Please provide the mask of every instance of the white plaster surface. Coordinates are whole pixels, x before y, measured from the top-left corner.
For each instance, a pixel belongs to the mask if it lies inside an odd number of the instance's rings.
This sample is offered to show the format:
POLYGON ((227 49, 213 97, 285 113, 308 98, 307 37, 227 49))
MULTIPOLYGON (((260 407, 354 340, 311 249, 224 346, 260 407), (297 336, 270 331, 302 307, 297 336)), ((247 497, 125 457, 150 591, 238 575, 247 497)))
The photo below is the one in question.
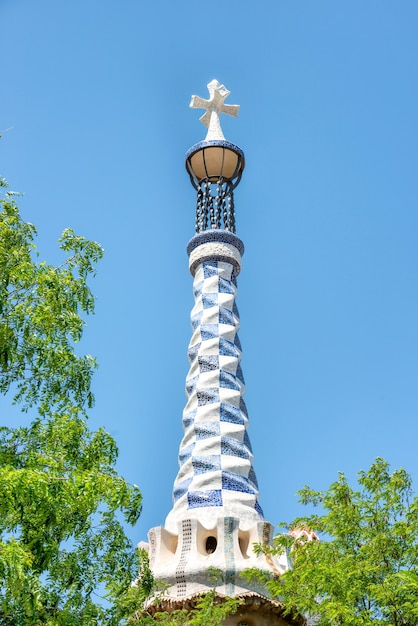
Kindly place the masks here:
POLYGON ((214 242, 208 242, 199 246, 192 251, 189 257, 189 269, 194 276, 194 270, 198 264, 207 259, 229 259, 236 267, 237 275, 241 271, 242 261, 241 255, 237 248, 231 244, 224 242, 216 241, 214 242))
POLYGON ((206 109, 205 114, 199 120, 209 129, 205 140, 224 140, 225 138, 222 131, 220 121, 220 114, 224 113, 234 117, 238 117, 239 105, 235 105, 225 104, 224 101, 230 94, 226 87, 214 79, 207 86, 211 97, 207 100, 193 94, 190 104, 190 108, 201 108, 206 109))
POLYGON ((149 550, 150 564, 154 577, 168 586, 163 598, 176 599, 189 598, 212 589, 215 584, 218 593, 230 596, 255 595, 268 596, 265 588, 255 581, 248 582, 242 574, 248 568, 254 567, 275 575, 280 575, 290 567, 285 553, 280 557, 254 553, 253 544, 270 544, 273 525, 263 521, 256 522, 244 532, 240 528, 240 520, 236 518, 221 518, 209 529, 195 519, 184 520, 178 524, 175 532, 170 532, 162 527, 151 529, 149 533, 149 545, 141 544, 149 550), (209 536, 216 538, 216 549, 209 555, 206 549, 206 543, 209 536), (213 568, 221 573, 220 580, 214 583, 212 569, 208 568, 213 568))

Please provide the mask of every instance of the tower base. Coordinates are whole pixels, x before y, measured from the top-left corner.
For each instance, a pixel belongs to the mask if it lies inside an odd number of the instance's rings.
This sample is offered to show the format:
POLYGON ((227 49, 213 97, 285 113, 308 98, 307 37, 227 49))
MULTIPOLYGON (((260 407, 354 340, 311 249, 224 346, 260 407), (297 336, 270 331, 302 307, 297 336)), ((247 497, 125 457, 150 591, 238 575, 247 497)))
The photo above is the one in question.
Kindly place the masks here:
POLYGON ((271 545, 272 525, 265 521, 260 521, 247 529, 242 529, 239 518, 227 517, 219 520, 214 528, 206 528, 196 519, 185 519, 178 523, 177 533, 172 533, 162 526, 149 530, 149 544, 140 543, 139 547, 146 549, 149 553, 150 567, 155 580, 162 583, 164 590, 157 598, 151 598, 145 610, 152 615, 161 612, 172 612, 179 609, 193 610, 202 594, 215 591, 215 602, 223 602, 225 598, 239 598, 242 603, 235 614, 225 618, 224 626, 303 626, 306 622, 299 616, 283 616, 284 608, 280 601, 269 599, 268 592, 264 585, 256 580, 247 578, 246 570, 255 568, 267 573, 272 577, 278 577, 290 567, 285 553, 279 557, 253 551, 255 545, 267 546, 271 545))
POLYGON ((163 583, 165 590, 162 600, 173 601, 180 601, 195 597, 216 588, 220 596, 239 597, 248 595, 267 596, 266 587, 257 581, 246 579, 246 570, 254 568, 265 572, 274 577, 278 577, 290 567, 285 553, 279 557, 254 552, 254 545, 270 546, 273 526, 265 521, 259 521, 247 530, 241 529, 239 518, 227 517, 219 520, 214 528, 207 528, 195 519, 187 519, 178 523, 178 533, 173 533, 162 527, 153 528, 149 532, 149 544, 140 543, 139 547, 148 550, 151 570, 156 581, 163 583))
MULTIPOLYGON (((306 626, 306 620, 301 616, 283 615, 284 609, 281 603, 257 595, 247 596, 239 597, 243 601, 236 613, 227 617, 223 622, 223 626, 306 626)), ((161 604, 150 606, 146 612, 153 616, 160 612, 165 612, 170 613, 177 610, 182 609, 189 611, 195 608, 199 598, 199 596, 182 601, 173 599, 164 601, 161 604)), ((222 603, 226 597, 219 594, 213 601, 217 603, 222 603)))

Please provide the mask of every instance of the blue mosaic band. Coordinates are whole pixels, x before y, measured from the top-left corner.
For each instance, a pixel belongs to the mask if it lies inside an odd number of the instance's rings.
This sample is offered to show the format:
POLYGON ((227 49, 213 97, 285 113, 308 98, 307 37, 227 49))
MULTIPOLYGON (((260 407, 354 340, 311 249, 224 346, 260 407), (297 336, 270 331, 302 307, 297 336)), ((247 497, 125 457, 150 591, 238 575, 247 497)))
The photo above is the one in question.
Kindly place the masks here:
POLYGON ((253 456, 247 431, 248 423, 247 409, 243 398, 245 387, 241 366, 241 348, 238 336, 239 316, 235 301, 236 295, 237 256, 243 252, 242 242, 234 235, 224 232, 230 239, 219 242, 235 248, 218 260, 207 253, 208 239, 199 235, 192 239, 188 249, 191 258, 194 253, 194 293, 195 303, 191 313, 192 336, 188 351, 190 367, 186 382, 187 403, 183 413, 184 436, 180 445, 179 460, 180 467, 173 489, 173 508, 167 518, 166 528, 175 530, 179 521, 194 517, 207 527, 215 524, 219 517, 234 517, 240 519, 245 528, 264 518, 258 501, 259 495, 257 481, 252 464, 253 456))
POLYGON ((219 230, 213 229, 195 235, 189 242, 187 246, 187 254, 190 255, 193 250, 208 242, 221 242, 233 245, 239 252, 242 257, 244 250, 244 245, 241 239, 232 233, 224 230, 219 230))
POLYGON ((197 267, 204 261, 220 261, 233 264, 234 268, 234 277, 240 273, 241 267, 241 258, 244 252, 244 246, 242 241, 233 233, 223 230, 214 229, 199 233, 192 238, 187 247, 187 252, 189 256, 189 270, 194 277, 197 267))

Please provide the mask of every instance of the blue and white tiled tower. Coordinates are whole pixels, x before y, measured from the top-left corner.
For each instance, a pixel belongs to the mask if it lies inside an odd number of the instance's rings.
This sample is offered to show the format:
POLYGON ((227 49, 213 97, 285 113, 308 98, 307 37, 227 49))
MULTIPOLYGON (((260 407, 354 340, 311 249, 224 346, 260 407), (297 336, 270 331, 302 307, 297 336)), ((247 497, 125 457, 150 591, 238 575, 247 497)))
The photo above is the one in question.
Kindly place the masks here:
POLYGON ((257 481, 252 464, 253 456, 247 431, 248 419, 244 398, 244 382, 241 366, 241 348, 238 336, 239 318, 235 301, 237 289, 236 279, 241 267, 242 243, 233 233, 217 229, 200 232, 190 242, 188 248, 191 271, 194 276, 194 292, 195 304, 191 313, 192 336, 189 346, 190 369, 186 380, 187 402, 183 415, 184 436, 180 446, 179 462, 180 466, 173 493, 174 504, 166 522, 166 527, 174 530, 178 523, 192 515, 207 527, 213 527, 219 518, 238 518, 248 527, 264 518, 259 503, 257 481))
POLYGON ((188 244, 189 268, 194 280, 194 306, 191 313, 192 336, 188 348, 190 367, 186 381, 187 402, 183 414, 183 434, 179 454, 179 471, 174 483, 172 508, 163 527, 150 529, 148 546, 151 568, 155 577, 167 586, 164 598, 165 607, 177 608, 213 587, 213 568, 222 574, 216 588, 220 596, 239 596, 245 599, 243 610, 228 619, 227 624, 275 625, 293 623, 289 618, 283 619, 280 603, 270 601, 264 589, 248 581, 241 575, 247 568, 256 567, 278 576, 289 567, 286 556, 280 558, 255 554, 253 544, 270 544, 273 526, 265 521, 260 505, 258 485, 253 466, 253 455, 248 434, 248 416, 244 398, 245 385, 241 365, 241 347, 238 335, 240 322, 236 303, 237 279, 241 269, 244 246, 235 233, 235 221, 233 191, 239 182, 245 164, 242 150, 224 139, 219 122, 219 113, 237 115, 239 106, 223 104, 229 92, 215 80, 208 85, 210 100, 192 96, 191 107, 207 109, 201 120, 209 127, 206 139, 192 147, 186 155, 186 166, 193 185, 197 189, 196 234, 188 244))

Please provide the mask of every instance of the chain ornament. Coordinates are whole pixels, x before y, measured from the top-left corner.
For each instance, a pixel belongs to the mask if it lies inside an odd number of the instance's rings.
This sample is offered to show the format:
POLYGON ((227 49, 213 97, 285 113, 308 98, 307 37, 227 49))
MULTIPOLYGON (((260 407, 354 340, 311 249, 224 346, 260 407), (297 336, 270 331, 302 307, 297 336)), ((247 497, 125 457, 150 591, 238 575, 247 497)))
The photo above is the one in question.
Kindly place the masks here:
POLYGON ((212 183, 206 180, 199 183, 197 191, 196 216, 196 234, 209 229, 223 229, 235 234, 235 218, 234 211, 233 190, 228 180, 220 178, 216 183, 212 183))

